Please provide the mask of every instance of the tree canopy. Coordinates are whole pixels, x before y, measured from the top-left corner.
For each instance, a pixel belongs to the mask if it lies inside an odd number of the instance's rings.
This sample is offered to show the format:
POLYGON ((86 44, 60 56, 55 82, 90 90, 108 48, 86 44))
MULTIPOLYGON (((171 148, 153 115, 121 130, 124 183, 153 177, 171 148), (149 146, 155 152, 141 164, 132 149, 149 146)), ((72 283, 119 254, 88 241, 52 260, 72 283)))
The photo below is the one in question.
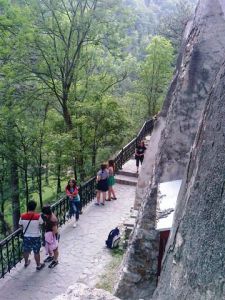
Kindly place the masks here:
MULTIPOLYGON (((20 211, 25 210, 28 199, 35 198, 41 207, 45 202, 53 201, 63 191, 65 183, 72 174, 81 183, 94 174, 100 163, 110 157, 126 142, 132 137, 145 119, 151 116, 159 110, 172 72, 173 51, 170 42, 162 37, 155 37, 159 17, 164 16, 166 11, 172 13, 175 1, 95 0, 0 0, 0 63, 1 67, 0 96, 0 211, 1 234, 7 234, 12 223, 13 228, 17 228, 20 211)), ((162 29, 161 35, 166 36, 166 30, 162 29)))

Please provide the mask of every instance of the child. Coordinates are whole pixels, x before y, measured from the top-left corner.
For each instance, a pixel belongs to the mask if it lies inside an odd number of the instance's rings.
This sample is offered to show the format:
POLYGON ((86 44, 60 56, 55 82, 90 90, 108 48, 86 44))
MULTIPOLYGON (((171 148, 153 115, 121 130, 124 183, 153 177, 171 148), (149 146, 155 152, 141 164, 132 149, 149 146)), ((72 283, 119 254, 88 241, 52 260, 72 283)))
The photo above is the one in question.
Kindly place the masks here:
POLYGON ((58 220, 57 218, 52 211, 50 206, 48 205, 47 205, 42 208, 43 220, 44 220, 45 232, 45 236, 44 234, 45 240, 45 245, 46 255, 48 255, 48 257, 43 261, 46 262, 51 262, 51 263, 48 268, 52 268, 55 267, 58 263, 58 254, 59 256, 58 247, 58 220))

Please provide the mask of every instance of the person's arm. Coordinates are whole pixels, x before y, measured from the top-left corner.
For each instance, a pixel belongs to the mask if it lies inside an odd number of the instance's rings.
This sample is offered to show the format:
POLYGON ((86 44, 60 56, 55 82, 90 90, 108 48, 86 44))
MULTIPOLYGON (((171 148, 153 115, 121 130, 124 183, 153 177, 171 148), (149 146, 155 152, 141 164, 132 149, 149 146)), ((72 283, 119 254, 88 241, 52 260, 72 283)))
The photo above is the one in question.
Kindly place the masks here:
POLYGON ((72 196, 73 198, 73 193, 71 193, 66 187, 66 195, 71 198, 72 196))
POLYGON ((74 190, 75 191, 71 194, 74 196, 77 196, 78 194, 78 190, 77 186, 74 190))
POLYGON ((138 152, 138 148, 136 146, 135 151, 135 156, 139 156, 138 152))
POLYGON ((101 177, 98 171, 96 178, 96 182, 100 181, 101 179, 101 177))

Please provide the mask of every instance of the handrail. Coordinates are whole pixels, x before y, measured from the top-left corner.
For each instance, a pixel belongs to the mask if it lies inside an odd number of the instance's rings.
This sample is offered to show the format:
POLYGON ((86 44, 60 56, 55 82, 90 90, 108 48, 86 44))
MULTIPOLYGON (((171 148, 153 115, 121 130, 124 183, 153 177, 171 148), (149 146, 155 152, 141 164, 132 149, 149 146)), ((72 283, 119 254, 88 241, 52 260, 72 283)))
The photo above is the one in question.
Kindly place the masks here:
MULTIPOLYGON (((0 242, 0 278, 3 278, 6 273, 11 271, 12 268, 16 266, 16 264, 22 260, 22 230, 23 229, 19 228, 0 242)), ((151 119, 144 123, 137 136, 124 147, 121 149, 114 159, 116 171, 122 168, 123 164, 130 159, 130 157, 134 154, 137 143, 144 138, 144 137, 152 132, 154 124, 154 121, 151 119)), ((79 192, 82 207, 85 206, 94 199, 95 193, 96 177, 94 176, 88 180, 88 181, 81 185, 79 192)), ((58 219, 60 226, 66 223, 67 219, 66 214, 69 208, 69 201, 68 197, 64 196, 51 206, 58 219)))

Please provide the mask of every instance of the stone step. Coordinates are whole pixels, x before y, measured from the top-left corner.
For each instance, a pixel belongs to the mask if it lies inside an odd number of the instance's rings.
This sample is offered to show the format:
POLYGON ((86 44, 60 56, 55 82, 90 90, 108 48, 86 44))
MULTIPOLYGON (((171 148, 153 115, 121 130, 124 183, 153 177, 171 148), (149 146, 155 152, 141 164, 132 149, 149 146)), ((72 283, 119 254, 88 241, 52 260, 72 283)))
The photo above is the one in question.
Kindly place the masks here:
POLYGON ((136 219, 134 218, 129 218, 125 220, 124 225, 124 226, 129 227, 134 227, 136 219))
POLYGON ((127 185, 135 186, 137 185, 137 181, 138 181, 136 177, 132 177, 121 175, 116 175, 116 177, 115 175, 116 183, 127 185))
POLYGON ((138 175, 139 174, 131 172, 127 171, 120 170, 118 173, 118 175, 122 175, 130 177, 136 177, 137 179, 138 175))

